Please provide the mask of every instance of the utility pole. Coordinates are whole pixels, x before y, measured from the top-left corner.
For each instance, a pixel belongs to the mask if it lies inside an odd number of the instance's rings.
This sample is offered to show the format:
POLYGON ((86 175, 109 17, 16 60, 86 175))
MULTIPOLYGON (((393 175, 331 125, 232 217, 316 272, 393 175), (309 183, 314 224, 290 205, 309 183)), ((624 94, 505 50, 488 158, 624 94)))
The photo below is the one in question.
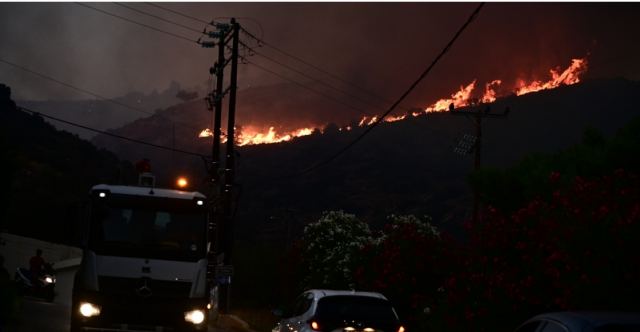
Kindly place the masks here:
MULTIPOLYGON (((224 255, 223 261, 225 266, 229 267, 232 266, 232 255, 234 240, 234 229, 233 220, 234 216, 233 205, 233 190, 235 183, 235 123, 237 80, 239 37, 240 26, 233 17, 231 20, 232 38, 231 71, 229 94, 228 121, 227 132, 226 160, 225 164, 224 183, 222 195, 224 216, 224 227, 222 243, 224 255)), ((229 277, 229 282, 223 284, 220 290, 220 300, 222 312, 228 312, 230 305, 231 286, 229 277)))
MULTIPOLYGON (((452 103, 449 108, 450 114, 459 116, 472 117, 474 118, 475 129, 476 133, 474 138, 465 138, 461 145, 473 146, 474 156, 474 171, 480 170, 481 162, 482 140, 482 118, 506 118, 510 110, 508 106, 503 112, 498 114, 494 113, 491 113, 491 109, 488 105, 483 111, 479 108, 462 111, 455 109, 452 103), (469 141, 471 141, 472 145, 469 145, 469 141)), ((473 210, 472 219, 474 223, 478 221, 479 215, 479 189, 474 187, 473 210)), ((462 147, 458 147, 455 152, 470 152, 462 147)))
POLYGON ((207 289, 211 289, 216 284, 220 286, 218 299, 220 310, 225 313, 229 310, 229 289, 231 278, 230 273, 220 273, 220 271, 229 271, 227 267, 231 266, 231 250, 233 243, 232 201, 234 178, 234 140, 236 91, 237 81, 237 69, 239 26, 233 18, 230 24, 215 23, 216 31, 207 32, 208 36, 217 40, 199 43, 204 47, 218 47, 218 59, 215 64, 210 70, 210 74, 216 75, 216 89, 207 98, 209 109, 214 111, 212 158, 210 170, 210 208, 208 228, 209 249, 207 269, 207 289), (220 174, 220 163, 221 127, 224 95, 230 91, 227 139, 227 148, 224 177, 224 185, 221 185, 220 174), (224 90, 224 70, 230 61, 232 66, 229 89, 224 90), (227 59, 225 51, 229 40, 233 40, 233 49, 231 58, 227 59), (233 29, 232 37, 228 38, 230 29, 233 29), (223 258, 221 262, 218 257, 219 253, 223 258))

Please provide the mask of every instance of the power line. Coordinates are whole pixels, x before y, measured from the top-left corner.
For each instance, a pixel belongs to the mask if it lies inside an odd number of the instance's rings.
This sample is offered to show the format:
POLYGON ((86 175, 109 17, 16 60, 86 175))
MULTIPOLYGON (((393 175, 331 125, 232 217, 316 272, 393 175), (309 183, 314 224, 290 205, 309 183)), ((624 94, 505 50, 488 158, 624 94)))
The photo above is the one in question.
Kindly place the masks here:
POLYGON ((358 112, 362 115, 368 115, 364 110, 346 103, 340 100, 308 86, 287 77, 269 69, 248 60, 244 59, 245 62, 254 66, 262 70, 272 74, 290 82, 298 86, 313 92, 323 97, 350 109, 358 112))
POLYGON ((130 23, 134 24, 162 33, 166 34, 175 38, 195 43, 199 42, 197 41, 184 36, 167 31, 154 27, 150 25, 139 22, 110 12, 97 8, 88 5, 83 3, 76 3, 76 4, 93 10, 104 14, 110 16, 126 21, 130 23))
MULTIPOLYGON (((186 18, 193 20, 197 22, 213 26, 216 24, 215 19, 231 19, 232 17, 222 16, 216 17, 210 22, 194 16, 192 16, 176 10, 150 2, 145 2, 146 4, 172 13, 180 16, 186 18)), ((233 17, 237 20, 245 20, 249 21, 253 23, 257 26, 260 31, 260 35, 263 36, 264 34, 264 30, 262 26, 259 21, 251 17, 233 17)))
POLYGON ((160 20, 164 22, 169 23, 190 31, 198 33, 202 33, 202 31, 193 28, 182 24, 177 22, 172 21, 167 19, 138 9, 124 4, 122 3, 114 3, 114 4, 128 9, 135 12, 154 18, 160 20))
MULTIPOLYGON (((250 17, 235 17, 235 19, 240 20, 244 20, 249 21, 253 23, 257 26, 260 31, 260 38, 263 38, 264 36, 264 30, 261 24, 257 19, 250 17)), ((219 18, 229 19, 232 17, 216 17, 219 18)), ((241 27, 241 31, 246 31, 245 29, 241 27)))
POLYGON ((375 122, 369 126, 358 136, 351 142, 326 159, 304 170, 297 175, 303 175, 311 172, 318 168, 323 166, 331 162, 336 159, 360 141, 379 124, 383 121, 385 117, 393 111, 398 104, 403 101, 423 79, 428 75, 431 70, 439 61, 450 48, 462 33, 475 18, 483 7, 485 3, 480 3, 476 9, 472 13, 466 21, 440 53, 436 57, 432 62, 422 73, 417 79, 400 97, 384 114, 377 118, 375 122))
MULTIPOLYGON (((96 93, 73 85, 36 71, 15 63, 9 61, 2 58, 0 58, 0 62, 29 73, 36 76, 56 83, 66 87, 83 93, 94 97, 113 104, 122 107, 141 113, 149 115, 156 115, 161 116, 161 115, 128 105, 96 93)), ((173 120, 168 118, 167 119, 178 124, 194 129, 200 129, 200 127, 182 122, 173 120)))
MULTIPOLYGON (((215 26, 215 19, 230 19, 231 17, 224 16, 216 17, 210 22, 194 16, 192 16, 176 10, 150 2, 144 2, 148 5, 167 11, 180 16, 186 18, 205 24, 215 26)), ((253 22, 257 26, 260 31, 261 38, 263 36, 264 30, 262 26, 259 21, 251 17, 233 17, 238 20, 245 20, 253 22)))
POLYGON ((241 45, 248 49, 252 53, 262 57, 272 62, 288 69, 306 78, 310 79, 323 85, 333 90, 341 93, 349 97, 362 103, 367 105, 374 106, 371 101, 361 98, 348 92, 323 81, 313 77, 299 70, 263 54, 257 51, 244 43, 241 42, 241 45))
MULTIPOLYGON (((256 40, 260 44, 267 46, 276 51, 286 56, 310 67, 340 82, 346 84, 355 88, 366 94, 379 100, 388 103, 392 102, 388 99, 381 97, 377 94, 354 83, 346 80, 305 60, 300 57, 283 50, 267 42, 263 39, 255 36, 245 29, 241 30, 250 37, 256 40)), ((406 111, 410 111, 411 109, 406 107, 400 106, 400 108, 406 111)))
MULTIPOLYGON (((322 80, 312 76, 257 51, 253 48, 241 42, 242 46, 250 50, 251 52, 307 78, 317 82, 331 89, 339 92, 366 105, 373 106, 371 101, 361 98, 344 90, 330 84, 322 80)), ((191 16, 169 8, 152 3, 147 4, 196 21, 210 25, 214 25, 214 21, 210 22, 191 16)), ((303 87, 333 101, 357 111, 364 115, 368 114, 360 109, 352 106, 338 99, 303 85, 303 87)), ((157 18, 169 23, 184 27, 183 25, 145 12, 122 4, 116 3, 116 4, 135 11, 152 17, 157 18)), ((338 77, 300 59, 294 56, 290 55, 303 63, 309 65, 313 68, 331 76, 335 77, 342 81, 345 81, 338 77)), ((302 86, 303 84, 284 77, 272 71, 258 65, 252 63, 260 68, 280 77, 297 85, 302 86)), ((256 37, 247 30, 241 27, 241 30, 253 38, 266 45, 264 41, 256 37)), ((247 17, 243 17, 244 19, 251 20, 261 27, 257 20, 247 17)), ((410 111, 412 109, 406 108, 402 110, 410 111)), ((372 94, 379 99, 381 99, 378 95, 372 94)), ((190 28, 189 29, 196 32, 201 32, 190 28)), ((274 46, 269 46, 273 48, 274 46)))
POLYGON ((128 105, 103 96, 85 89, 77 87, 68 83, 59 80, 52 77, 33 70, 28 68, 6 60, 1 58, 0 57, 0 62, 4 63, 13 67, 37 76, 42 78, 56 83, 66 87, 92 96, 101 99, 119 106, 127 108, 137 112, 152 115, 155 113, 150 112, 137 108, 128 105))
MULTIPOLYGON (((329 160, 311 167, 307 172, 331 161, 336 158, 353 145, 354 145, 371 130, 381 122, 382 122, 387 115, 396 108, 399 104, 415 87, 426 75, 440 58, 448 49, 459 35, 466 27, 480 10, 480 9, 484 4, 482 2, 478 8, 452 40, 445 48, 441 54, 437 57, 431 65, 411 87, 406 93, 402 95, 399 101, 395 103, 380 117, 376 117, 376 120, 353 142, 343 149, 345 151, 340 151, 333 157, 329 160)), ((320 95, 337 103, 359 112, 362 114, 366 114, 363 110, 348 104, 347 104, 340 100, 316 90, 266 68, 257 64, 243 59, 246 63, 251 64, 261 69, 320 95)), ((209 23, 205 21, 158 5, 152 4, 154 6, 177 14, 186 17, 209 24, 213 24, 213 22, 209 23)), ((288 54, 286 54, 310 66, 315 69, 325 73, 342 81, 342 79, 300 59, 288 54)), ((140 23, 135 21, 120 17, 116 15, 116 17, 124 19, 132 23, 138 24, 152 29, 159 32, 165 32, 165 31, 149 26, 140 23)), ((245 29, 241 30, 251 37, 266 45, 266 44, 263 40, 259 39, 245 29)), ((108 15, 114 16, 113 14, 85 5, 87 7, 104 13, 108 15)), ((300 72, 285 65, 284 66, 299 73, 300 72)), ((256 52, 245 44, 244 46, 256 52)), ((381 98, 373 93, 373 95, 380 99, 381 98)), ((271 47, 275 49, 274 45, 269 47, 271 47)), ((346 83, 353 84, 345 81, 346 83)))
POLYGON ((139 144, 170 151, 177 152, 185 154, 199 157, 206 158, 206 156, 202 154, 190 151, 183 150, 156 144, 120 135, 97 129, 59 118, 36 111, 30 109, 25 107, 17 107, 18 110, 47 118, 56 121, 80 128, 112 137, 128 141, 139 144))
MULTIPOLYGON (((377 94, 372 92, 342 78, 306 61, 301 58, 283 50, 267 42, 262 37, 257 37, 246 29, 241 27, 241 31, 257 41, 261 44, 265 45, 299 62, 304 64, 341 82, 356 88, 365 93, 379 100, 387 103, 391 103, 391 101, 381 97, 377 94)), ((371 105, 371 102, 365 100, 338 88, 327 83, 317 78, 311 77, 307 74, 293 68, 256 51, 243 43, 243 46, 249 48, 255 53, 271 61, 294 71, 306 77, 319 82, 356 100, 371 105)), ((154 3, 147 2, 147 4, 195 21, 206 24, 213 25, 215 22, 208 22, 199 18, 185 14, 179 11, 171 9, 167 7, 161 6, 154 3)), ((261 32, 260 34, 263 35, 263 30, 261 24, 255 19, 248 17, 239 17, 236 19, 245 19, 254 22, 259 28, 261 32)), ((410 108, 400 106, 400 108, 406 111, 411 111, 410 108)), ((229 18, 227 17, 216 17, 219 18, 229 18)))
POLYGON ((145 2, 146 4, 178 15, 187 18, 197 21, 201 23, 210 25, 214 25, 216 23, 213 21, 209 22, 198 18, 193 16, 188 15, 178 11, 150 2, 145 2))

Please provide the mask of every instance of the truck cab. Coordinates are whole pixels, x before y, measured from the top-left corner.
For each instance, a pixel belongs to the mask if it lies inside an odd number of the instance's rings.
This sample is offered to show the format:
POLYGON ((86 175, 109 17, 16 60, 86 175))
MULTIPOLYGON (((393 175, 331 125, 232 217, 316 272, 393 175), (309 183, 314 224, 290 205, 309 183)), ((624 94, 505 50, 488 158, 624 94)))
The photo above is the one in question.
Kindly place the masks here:
POLYGON ((207 330, 207 322, 210 293, 206 280, 208 242, 206 237, 207 231, 207 218, 206 197, 198 192, 185 191, 138 186, 101 185, 91 187, 89 210, 86 221, 82 223, 84 244, 82 261, 74 280, 72 298, 71 331, 192 331, 207 330))

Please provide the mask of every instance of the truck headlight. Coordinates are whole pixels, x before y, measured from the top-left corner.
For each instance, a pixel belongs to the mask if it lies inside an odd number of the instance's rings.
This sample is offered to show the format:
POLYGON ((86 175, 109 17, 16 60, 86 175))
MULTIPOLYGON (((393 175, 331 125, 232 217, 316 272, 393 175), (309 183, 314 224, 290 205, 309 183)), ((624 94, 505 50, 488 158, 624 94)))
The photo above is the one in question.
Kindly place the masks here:
POLYGON ((185 321, 195 324, 200 324, 204 321, 205 317, 205 315, 203 311, 198 309, 187 312, 185 312, 185 316, 184 317, 185 321))
POLYGON ((91 303, 86 302, 82 302, 79 307, 79 311, 82 316, 87 317, 91 317, 100 315, 101 309, 100 307, 91 303))

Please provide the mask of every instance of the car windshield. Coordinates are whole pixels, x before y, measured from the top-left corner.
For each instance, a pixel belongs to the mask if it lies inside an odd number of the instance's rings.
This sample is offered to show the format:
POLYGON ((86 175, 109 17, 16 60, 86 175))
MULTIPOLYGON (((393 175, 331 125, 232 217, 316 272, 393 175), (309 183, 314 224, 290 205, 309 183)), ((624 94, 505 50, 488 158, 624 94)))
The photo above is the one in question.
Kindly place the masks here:
POLYGON ((382 322, 397 322, 398 318, 394 309, 389 301, 383 299, 365 296, 329 296, 319 299, 316 312, 316 317, 322 320, 341 321, 346 320, 350 321, 355 320, 382 322))
POLYGON ((136 257, 194 261, 204 257, 205 248, 206 210, 197 207, 195 203, 189 200, 160 198, 142 199, 131 197, 110 197, 107 201, 95 202, 92 209, 92 222, 90 246, 99 254, 136 257))

